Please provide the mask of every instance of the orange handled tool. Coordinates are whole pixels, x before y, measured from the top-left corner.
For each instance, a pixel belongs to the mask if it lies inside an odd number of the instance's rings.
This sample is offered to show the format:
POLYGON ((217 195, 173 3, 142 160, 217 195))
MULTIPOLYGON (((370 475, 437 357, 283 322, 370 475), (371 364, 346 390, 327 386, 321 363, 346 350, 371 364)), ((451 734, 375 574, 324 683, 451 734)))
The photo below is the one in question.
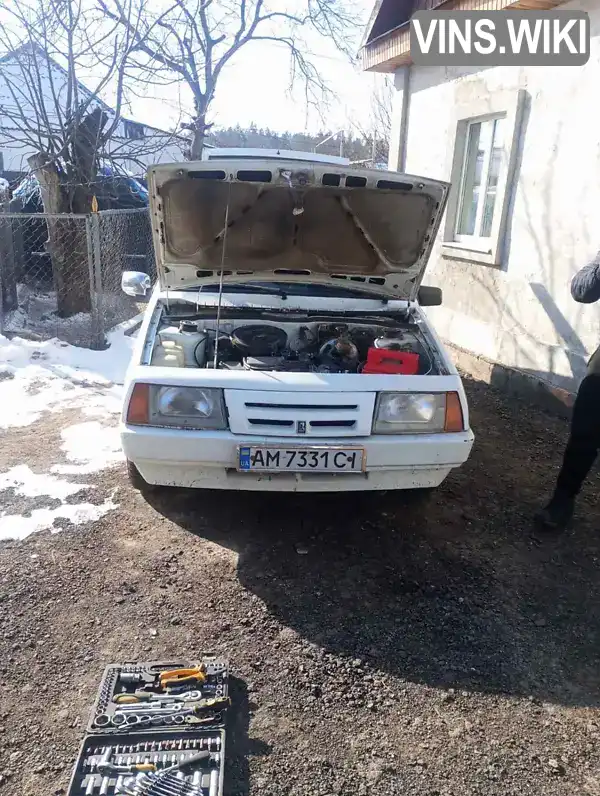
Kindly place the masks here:
POLYGON ((179 669, 161 672, 159 675, 159 680, 161 688, 166 688, 170 686, 176 686, 194 683, 201 683, 206 681, 206 674, 203 666, 199 666, 193 668, 183 669, 179 669))

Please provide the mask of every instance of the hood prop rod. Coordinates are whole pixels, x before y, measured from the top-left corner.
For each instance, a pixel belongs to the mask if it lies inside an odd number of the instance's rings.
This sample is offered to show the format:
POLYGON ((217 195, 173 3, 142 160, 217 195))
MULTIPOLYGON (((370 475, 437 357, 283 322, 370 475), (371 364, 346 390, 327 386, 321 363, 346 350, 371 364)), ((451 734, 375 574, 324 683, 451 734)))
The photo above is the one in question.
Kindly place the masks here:
POLYGON ((217 370, 221 314, 224 273, 224 267, 226 252, 227 237, 229 225, 229 216, 231 193, 231 180, 230 178, 228 189, 227 201, 225 211, 224 228, 223 232, 221 265, 219 285, 218 304, 217 308, 216 329, 213 363, 213 368, 217 370))

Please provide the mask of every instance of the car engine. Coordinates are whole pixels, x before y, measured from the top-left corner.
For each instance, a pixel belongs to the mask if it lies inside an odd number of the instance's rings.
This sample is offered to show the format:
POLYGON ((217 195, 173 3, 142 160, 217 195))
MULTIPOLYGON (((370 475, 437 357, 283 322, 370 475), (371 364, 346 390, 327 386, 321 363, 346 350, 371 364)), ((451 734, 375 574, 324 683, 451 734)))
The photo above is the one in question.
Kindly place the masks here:
MULTIPOLYGON (((408 354, 415 363, 414 373, 427 374, 434 372, 434 363, 430 348, 416 324, 406 323, 382 325, 363 323, 333 323, 311 322, 304 324, 287 322, 267 323, 261 321, 233 324, 229 321, 220 322, 218 340, 215 322, 183 320, 176 324, 172 322, 164 324, 157 333, 151 364, 164 366, 210 368, 250 371, 281 371, 340 373, 361 373, 373 353, 381 355, 391 351, 396 358, 408 354)), ((365 372, 403 372, 366 369, 365 372)))

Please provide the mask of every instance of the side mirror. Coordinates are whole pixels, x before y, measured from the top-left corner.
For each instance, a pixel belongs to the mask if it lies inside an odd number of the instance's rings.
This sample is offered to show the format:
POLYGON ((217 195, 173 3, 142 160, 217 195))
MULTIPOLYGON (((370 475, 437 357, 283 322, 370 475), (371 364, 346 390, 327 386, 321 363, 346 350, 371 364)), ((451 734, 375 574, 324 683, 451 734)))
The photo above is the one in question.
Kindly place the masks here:
POLYGON ((151 281, 149 275, 143 272, 129 271, 122 272, 121 287, 126 295, 139 298, 145 298, 151 289, 151 281))
POLYGON ((417 296, 418 303, 422 306, 440 306, 442 303, 442 291, 439 287, 425 286, 420 286, 417 296))

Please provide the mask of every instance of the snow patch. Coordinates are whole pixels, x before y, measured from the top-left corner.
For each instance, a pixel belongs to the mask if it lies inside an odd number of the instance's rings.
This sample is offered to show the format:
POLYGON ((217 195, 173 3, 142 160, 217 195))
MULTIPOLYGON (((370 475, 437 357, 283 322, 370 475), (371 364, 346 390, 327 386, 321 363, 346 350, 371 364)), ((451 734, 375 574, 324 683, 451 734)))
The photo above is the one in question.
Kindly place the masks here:
POLYGON ((0 490, 13 488, 17 494, 29 497, 47 496, 53 498, 57 498, 63 501, 68 497, 84 489, 90 488, 89 484, 75 484, 52 475, 35 473, 26 465, 20 465, 12 468, 8 471, 0 474, 0 490))
POLYGON ((59 507, 33 509, 29 517, 0 512, 0 540, 14 539, 21 540, 33 533, 50 529, 53 533, 62 529, 61 519, 77 525, 95 521, 119 506, 110 497, 98 505, 87 503, 77 504, 65 503, 66 499, 91 485, 71 482, 58 476, 92 473, 114 464, 122 459, 115 417, 120 412, 124 380, 135 340, 119 329, 108 335, 109 348, 103 351, 79 348, 56 339, 36 342, 15 337, 10 340, 0 334, 0 428, 25 427, 37 421, 47 412, 58 413, 67 409, 75 409, 92 418, 108 421, 107 426, 95 420, 74 425, 62 431, 63 449, 69 462, 51 468, 55 474, 35 474, 25 463, 0 474, 0 489, 13 488, 20 495, 31 497, 47 496, 62 501, 59 507))
POLYGON ((27 517, 20 515, 5 515, 0 517, 0 540, 21 540, 33 533, 49 529, 54 533, 63 529, 59 520, 67 520, 76 525, 97 521, 108 512, 119 507, 110 498, 98 505, 86 503, 77 505, 64 504, 55 509, 37 509, 31 512, 31 516, 27 517))
POLYGON ((108 512, 119 506, 110 498, 98 505, 88 503, 74 504, 65 503, 66 499, 84 489, 93 488, 90 484, 72 483, 52 475, 35 473, 26 465, 19 465, 0 475, 0 490, 14 488, 17 494, 28 497, 46 496, 61 501, 61 505, 55 508, 46 508, 34 509, 29 516, 4 513, 0 514, 0 540, 21 540, 33 533, 49 529, 54 533, 62 530, 61 520, 69 520, 74 526, 98 520, 108 512))
POLYGON ((53 472, 64 474, 77 475, 89 474, 114 465, 124 460, 124 456, 121 447, 118 428, 105 426, 96 421, 74 424, 62 430, 61 434, 63 441, 61 448, 72 463, 55 465, 51 468, 53 472))
POLYGON ((104 417, 120 412, 123 383, 134 343, 133 337, 126 336, 121 330, 108 334, 109 349, 101 351, 79 348, 55 339, 42 342, 35 342, 15 337, 10 340, 0 334, 0 404, 3 410, 0 414, 0 428, 28 426, 38 420, 44 412, 57 412, 70 408, 81 408, 87 416, 104 417))

